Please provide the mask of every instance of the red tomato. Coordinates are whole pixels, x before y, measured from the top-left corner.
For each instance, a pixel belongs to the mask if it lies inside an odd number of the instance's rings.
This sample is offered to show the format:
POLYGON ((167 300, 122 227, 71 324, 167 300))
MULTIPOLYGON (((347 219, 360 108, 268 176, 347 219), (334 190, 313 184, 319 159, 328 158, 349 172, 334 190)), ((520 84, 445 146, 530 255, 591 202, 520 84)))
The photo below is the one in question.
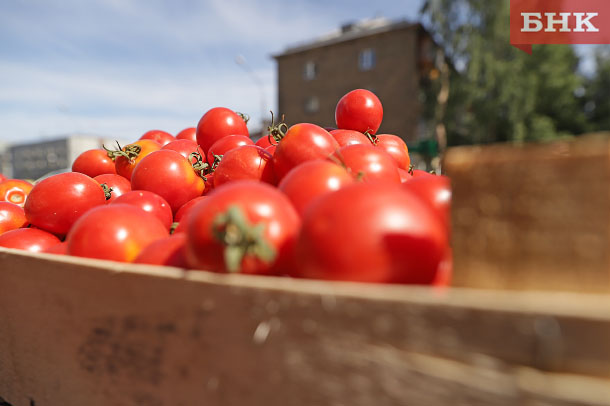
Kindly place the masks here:
POLYGON ((317 159, 325 159, 339 148, 338 144, 330 133, 317 125, 306 123, 302 123, 291 126, 277 147, 273 157, 275 172, 279 179, 286 175, 291 169, 304 162, 317 159))
POLYGON ((153 215, 131 205, 123 204, 111 204, 94 208, 80 218, 67 235, 68 251, 69 255, 126 262, 132 262, 146 246, 155 241, 168 235, 167 228, 153 215))
POLYGON ((411 169, 410 172, 413 178, 434 176, 436 176, 432 174, 423 170, 415 169, 411 169))
POLYGON ((346 166, 355 178, 367 182, 375 182, 382 181, 396 183, 400 183, 400 178, 395 161, 384 151, 371 145, 352 144, 340 149, 331 157, 332 161, 346 166))
POLYGON ((113 204, 128 204, 138 207, 147 212, 152 214, 169 230, 172 224, 173 217, 171 208, 165 199, 155 193, 143 190, 135 190, 127 192, 116 198, 113 202, 113 204))
POLYGON ((143 158, 133 171, 132 180, 132 189, 137 190, 146 190, 157 194, 165 199, 169 204, 174 213, 185 203, 194 198, 202 195, 205 186, 204 181, 195 171, 192 167, 191 163, 176 151, 168 150, 160 150, 152 153, 143 158))
POLYGON ((275 143, 271 143, 270 138, 271 140, 271 137, 267 135, 263 135, 261 138, 256 141, 255 145, 259 146, 266 149, 267 147, 271 146, 276 145, 275 143))
POLYGON ((450 226, 450 210, 452 193, 449 178, 445 176, 422 176, 416 177, 404 184, 403 188, 412 192, 420 198, 427 204, 432 207, 439 218, 449 231, 450 226))
POLYGON ((217 272, 238 272, 251 274, 279 274, 289 266, 292 256, 292 250, 300 224, 299 216, 285 195, 272 186, 264 183, 251 181, 237 181, 219 187, 206 199, 197 205, 193 212, 188 216, 186 255, 189 267, 217 272))
POLYGON ((407 170, 406 170, 399 168, 398 167, 398 172, 400 176, 401 183, 404 183, 414 178, 413 177, 407 170))
POLYGON ((189 214, 192 210, 195 205, 206 198, 208 197, 206 196, 200 196, 193 199, 186 203, 182 206, 180 208, 176 213, 174 217, 174 221, 177 222, 181 222, 183 218, 189 214))
POLYGON ((200 120, 197 127, 196 134, 197 141, 202 150, 203 154, 207 156, 208 149, 218 140, 229 135, 244 135, 248 138, 249 134, 246 123, 242 118, 234 112, 226 108, 221 107, 217 107, 211 109, 204 114, 200 120))
POLYGON ((276 145, 272 145, 267 147, 264 149, 272 155, 274 155, 277 148, 277 146, 276 145))
POLYGON ((381 134, 376 136, 376 146, 382 149, 390 155, 396 162, 398 167, 402 169, 408 170, 410 165, 410 159, 406 143, 398 136, 390 134, 381 134))
POLYGON ((177 139, 167 132, 159 130, 152 130, 143 134, 140 138, 140 140, 146 139, 155 141, 162 146, 164 146, 169 143, 177 139))
POLYGON ((214 162, 214 155, 223 155, 227 152, 235 148, 246 145, 254 145, 253 141, 249 137, 241 135, 230 135, 220 139, 213 144, 209 149, 207 153, 207 162, 210 163, 214 162))
POLYGON ((64 241, 57 244, 51 246, 42 251, 42 252, 47 253, 61 255, 68 255, 67 248, 67 242, 64 241))
POLYGON ((24 250, 31 252, 41 252, 50 247, 60 242, 60 240, 54 235, 43 230, 32 228, 21 228, 8 231, 0 235, 0 247, 10 248, 24 250))
POLYGON ((328 161, 320 160, 313 160, 302 164, 293 169, 283 178, 278 187, 282 192, 286 194, 296 209, 298 213, 302 216, 307 206, 314 200, 320 196, 339 189, 354 182, 352 175, 343 167, 328 161))
POLYGON ((105 174, 94 177, 94 178, 100 185, 105 184, 110 190, 110 199, 107 200, 107 203, 110 203, 123 194, 131 191, 131 185, 130 181, 123 177, 119 175, 113 174, 105 174))
POLYGON ((15 179, 10 179, 0 183, 0 201, 6 201, 20 206, 24 206, 27 197, 34 185, 26 181, 15 179))
POLYGON ((273 168, 273 156, 260 147, 253 145, 246 145, 231 150, 225 153, 214 173, 214 188, 223 184, 239 180, 258 180, 272 184, 276 184, 276 177, 273 168))
POLYGON ((189 159, 190 154, 199 152, 198 148, 198 144, 194 141, 185 139, 181 139, 170 142, 161 148, 164 150, 171 150, 175 151, 179 153, 186 158, 189 159))
POLYGON ((8 231, 20 228, 28 224, 27 219, 25 215, 24 209, 20 206, 9 202, 0 201, 0 235, 8 231))
POLYGON ((72 167, 72 171, 82 173, 88 176, 93 177, 104 174, 116 174, 115 164, 114 160, 110 158, 107 151, 100 149, 92 149, 84 152, 77 157, 73 163, 72 167))
POLYGON ((389 183, 356 183, 332 193, 326 194, 311 204, 305 214, 296 252, 295 276, 320 279, 373 282, 426 284, 433 283, 439 265, 447 249, 447 236, 443 226, 427 206, 414 195, 389 183))
POLYGON ((186 234, 182 233, 165 237, 155 241, 145 247, 134 261, 134 263, 170 266, 182 268, 187 268, 187 266, 183 251, 186 243, 186 234))
POLYGON ((185 139, 190 140, 195 142, 197 141, 196 136, 196 128, 192 127, 183 130, 178 133, 175 138, 178 139, 185 139))
POLYGON ((365 89, 357 89, 348 93, 341 98, 336 106, 335 115, 336 124, 339 129, 354 130, 363 133, 375 134, 381 125, 383 114, 382 104, 375 94, 365 89))
POLYGON ((0 174, 0 182, 2 182, 6 180, 8 180, 8 178, 1 173, 0 174))
POLYGON ((115 161, 115 165, 117 174, 122 176, 129 180, 131 180, 132 173, 135 167, 144 157, 153 152, 161 149, 161 145, 155 141, 146 139, 137 141, 122 148, 124 155, 117 154, 115 161))
POLYGON ((52 176, 41 181, 34 186, 27 199, 24 208, 29 222, 39 228, 57 235, 65 235, 80 216, 89 210, 99 205, 104 205, 106 200, 104 191, 98 182, 86 175, 75 172, 69 172, 52 176))
POLYGON ((330 133, 335 139, 341 147, 349 145, 356 144, 371 145, 371 140, 365 135, 357 131, 349 130, 343 130, 339 129, 330 131, 330 133))

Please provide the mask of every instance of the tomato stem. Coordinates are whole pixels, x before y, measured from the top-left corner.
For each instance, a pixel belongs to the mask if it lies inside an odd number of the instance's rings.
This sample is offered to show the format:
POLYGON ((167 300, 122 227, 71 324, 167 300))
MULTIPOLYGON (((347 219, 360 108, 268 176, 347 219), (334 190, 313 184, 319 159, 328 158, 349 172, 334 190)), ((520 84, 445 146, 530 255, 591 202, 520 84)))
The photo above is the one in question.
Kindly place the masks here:
POLYGON ((101 186, 104 192, 106 200, 108 200, 112 197, 111 192, 114 190, 105 183, 103 183, 99 186, 101 186))
POLYGON ((285 117, 283 114, 279 123, 275 124, 273 111, 270 111, 272 120, 271 124, 268 128, 269 133, 268 136, 269 143, 272 145, 278 145, 280 141, 284 138, 288 129, 288 125, 284 121, 285 117))
POLYGON ((373 134, 372 135, 369 131, 371 130, 366 130, 363 134, 366 136, 373 145, 377 145, 378 141, 378 139, 377 135, 373 134))
POLYGON ((122 149, 118 141, 116 141, 117 146, 119 150, 113 150, 109 149, 102 145, 103 149, 107 152, 108 157, 115 161, 118 156, 123 156, 128 159, 130 163, 134 163, 137 157, 141 151, 141 146, 134 144, 128 145, 122 149))
POLYGON ((212 171, 209 164, 203 161, 202 155, 198 152, 194 152, 189 155, 189 160, 193 169, 197 172, 204 181, 208 181, 206 175, 210 174, 212 171))
POLYGON ((239 112, 234 112, 243 119, 246 124, 249 122, 250 118, 251 117, 247 114, 239 112))

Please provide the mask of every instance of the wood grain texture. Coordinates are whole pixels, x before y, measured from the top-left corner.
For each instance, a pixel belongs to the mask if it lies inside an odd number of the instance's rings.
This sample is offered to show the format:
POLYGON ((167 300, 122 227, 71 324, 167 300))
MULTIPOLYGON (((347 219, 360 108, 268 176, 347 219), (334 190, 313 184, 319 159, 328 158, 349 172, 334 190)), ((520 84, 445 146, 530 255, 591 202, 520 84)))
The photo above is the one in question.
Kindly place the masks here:
POLYGON ((424 288, 324 282, 183 271, 179 269, 129 265, 0 249, 0 397, 12 406, 81 405, 95 406, 266 405, 470 405, 610 405, 610 296, 588 294, 491 291, 464 289, 438 290, 424 288))
POLYGON ((448 151, 445 161, 446 173, 451 177, 453 191, 452 224, 454 260, 454 285, 488 289, 525 289, 610 293, 610 134, 598 134, 550 144, 519 146, 499 145, 480 147, 460 147, 448 151))

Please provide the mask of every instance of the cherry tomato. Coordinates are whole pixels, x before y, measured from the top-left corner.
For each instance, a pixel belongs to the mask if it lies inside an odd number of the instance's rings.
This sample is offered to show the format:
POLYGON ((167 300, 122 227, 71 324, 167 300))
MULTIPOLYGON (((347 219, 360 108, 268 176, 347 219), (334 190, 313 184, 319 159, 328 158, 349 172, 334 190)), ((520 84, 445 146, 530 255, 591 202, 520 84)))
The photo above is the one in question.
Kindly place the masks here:
POLYGON ((235 148, 246 145, 254 145, 253 141, 249 137, 241 135, 230 135, 220 139, 213 144, 209 149, 207 153, 207 162, 210 163, 214 162, 214 155, 223 155, 227 152, 235 148))
POLYGON ((367 182, 378 182, 382 181, 396 183, 400 183, 400 176, 398 172, 396 164, 392 157, 384 151, 371 145, 352 144, 341 148, 331 158, 332 161, 346 166, 355 178, 367 182))
POLYGON ((104 191, 98 182, 86 175, 75 172, 69 172, 52 176, 41 181, 34 186, 27 199, 24 208, 29 222, 39 228, 57 235, 65 235, 80 216, 89 210, 99 205, 104 205, 106 200, 104 191))
POLYGON ((426 171, 417 169, 411 169, 411 171, 410 172, 413 178, 434 176, 436 176, 426 171))
POLYGON ((8 180, 8 178, 1 173, 0 174, 0 182, 2 182, 6 180, 8 180))
POLYGON ((134 261, 134 263, 170 266, 182 268, 187 268, 187 266, 183 251, 186 243, 186 234, 182 233, 165 237, 155 241, 145 247, 134 261))
POLYGON ((143 134, 140 138, 141 141, 146 139, 155 141, 162 146, 164 146, 169 143, 177 139, 167 132, 159 130, 152 130, 143 134))
POLYGON ((41 252, 50 247, 60 242, 60 240, 54 235, 43 230, 32 228, 19 228, 4 233, 0 235, 0 247, 10 248, 24 250, 31 252, 41 252))
POLYGON ((155 141, 146 139, 144 140, 139 140, 122 148, 124 155, 117 154, 115 161, 115 165, 117 174, 122 176, 129 180, 131 180, 132 173, 135 167, 144 157, 153 152, 161 149, 161 145, 155 141))
POLYGON ((68 255, 67 248, 67 242, 64 241, 57 244, 51 246, 42 251, 42 252, 51 254, 64 255, 68 255))
POLYGON ((273 168, 273 156, 260 147, 253 145, 246 145, 231 150, 225 153, 214 173, 214 188, 229 182, 240 180, 258 180, 272 184, 276 184, 276 177, 273 168))
POLYGON ((152 214, 169 230, 172 224, 173 215, 170 207, 166 200, 155 193, 143 190, 134 190, 125 193, 115 199, 112 204, 128 204, 138 207, 147 212, 152 214))
POLYGON ((123 194, 131 191, 131 182, 122 176, 114 174, 104 174, 95 177, 94 179, 100 184, 105 184, 110 190, 110 197, 107 201, 107 203, 110 203, 123 194))
POLYGON ((371 145, 371 140, 365 135, 357 131, 349 130, 340 130, 335 130, 329 132, 335 139, 341 147, 349 145, 356 144, 371 145))
POLYGON ((414 195, 390 183, 357 183, 320 197, 306 211, 296 251, 295 276, 319 279, 370 282, 429 284, 433 282, 439 265, 448 247, 447 236, 443 226, 431 210, 414 195))
POLYGON ((184 139, 180 139, 171 142, 162 147, 162 150, 171 150, 175 151, 179 153, 186 158, 189 159, 190 154, 199 152, 198 145, 195 141, 184 139))
POLYGON ((343 167, 328 161, 320 160, 312 160, 304 163, 291 170, 281 181, 278 186, 281 191, 286 194, 294 206, 301 217, 308 205, 314 200, 320 196, 339 189, 354 182, 352 175, 343 167))
POLYGON ((390 155, 396 162, 398 167, 402 169, 408 170, 410 165, 410 158, 407 145, 400 137, 392 134, 380 134, 376 136, 376 146, 382 149, 390 155))
POLYGON ((398 168, 398 172, 400 176, 401 183, 404 183, 412 179, 413 179, 413 177, 408 171, 401 168, 398 168))
POLYGON ((200 120, 197 127, 196 134, 197 141, 202 150, 203 154, 207 155, 208 149, 218 140, 229 135, 244 135, 248 138, 249 134, 246 123, 242 118, 234 112, 226 108, 221 107, 217 107, 211 109, 204 114, 200 120))
POLYGON ((277 145, 272 145, 267 147, 264 149, 272 155, 274 155, 277 148, 277 145))
POLYGON ((382 104, 375 94, 365 89, 357 89, 348 93, 341 98, 336 106, 335 115, 336 124, 339 129, 354 130, 363 133, 375 134, 381 125, 383 114, 382 104))
POLYGON ((207 198, 207 196, 200 196, 193 199, 186 203, 182 206, 180 208, 176 213, 174 217, 174 221, 176 222, 180 222, 191 212, 195 205, 199 203, 201 201, 207 198))
POLYGON ((178 139, 185 139, 190 140, 195 142, 197 141, 196 136, 196 128, 194 127, 190 127, 181 131, 177 134, 175 138, 178 139))
POLYGON ((27 219, 25 215, 24 209, 20 206, 9 202, 0 201, 0 235, 8 231, 20 228, 28 224, 27 219))
POLYGON ((300 225, 299 217, 287 197, 274 187, 264 183, 252 181, 237 181, 219 187, 197 206, 188 217, 188 223, 186 253, 187 261, 190 267, 217 272, 238 272, 251 274, 279 274, 286 270, 291 261, 293 247, 300 225))
POLYGON ((291 169, 304 162, 316 159, 324 159, 328 157, 339 148, 339 144, 335 140, 332 135, 322 128, 316 125, 307 123, 300 123, 289 128, 277 147, 273 157, 275 172, 279 179, 286 175, 291 169))
POLYGON ((176 151, 168 150, 160 150, 151 153, 142 159, 133 171, 132 178, 132 189, 137 190, 146 190, 157 194, 166 200, 174 213, 185 203, 194 198, 202 195, 205 186, 204 181, 195 171, 190 162, 176 151))
POLYGON ((270 138, 268 135, 264 135, 256 141, 255 144, 256 145, 266 149, 267 147, 271 146, 276 145, 275 143, 271 143, 270 138))
POLYGON ((111 260, 125 262, 132 262, 146 246, 155 241, 168 235, 167 228, 153 215, 137 207, 126 204, 111 204, 97 207, 84 214, 74 225, 67 236, 68 254, 75 256, 111 260))
POLYGON ((433 209, 439 218, 449 231, 450 226, 450 209, 452 192, 449 178, 445 176, 431 176, 422 176, 416 177, 404 184, 403 188, 412 192, 420 198, 433 209))
POLYGON ((26 181, 15 179, 9 179, 0 183, 0 201, 6 201, 20 206, 24 206, 26 199, 33 187, 33 185, 26 181))
POLYGON ((93 177, 104 174, 116 174, 115 163, 112 158, 110 158, 105 150, 97 149, 92 149, 84 152, 77 157, 73 163, 72 167, 72 171, 82 173, 88 176, 93 177))

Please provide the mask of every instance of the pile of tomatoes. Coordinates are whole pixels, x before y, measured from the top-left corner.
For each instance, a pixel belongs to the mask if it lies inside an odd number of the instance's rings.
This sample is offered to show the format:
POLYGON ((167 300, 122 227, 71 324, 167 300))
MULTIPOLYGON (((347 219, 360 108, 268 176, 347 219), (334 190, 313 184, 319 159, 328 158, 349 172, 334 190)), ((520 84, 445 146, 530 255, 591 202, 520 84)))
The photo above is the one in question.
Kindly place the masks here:
POLYGON ((0 246, 25 250, 136 263, 164 265, 211 271, 351 281, 419 284, 446 283, 450 273, 449 218, 450 190, 448 178, 411 169, 407 144, 394 134, 377 134, 384 114, 380 100, 372 93, 359 88, 340 98, 335 111, 337 129, 326 129, 306 122, 287 127, 283 120, 268 127, 268 134, 254 143, 249 136, 246 117, 221 106, 204 113, 196 128, 187 128, 175 136, 160 130, 149 131, 132 144, 83 152, 73 163, 72 172, 54 175, 33 184, 21 180, 0 181, 0 246))

